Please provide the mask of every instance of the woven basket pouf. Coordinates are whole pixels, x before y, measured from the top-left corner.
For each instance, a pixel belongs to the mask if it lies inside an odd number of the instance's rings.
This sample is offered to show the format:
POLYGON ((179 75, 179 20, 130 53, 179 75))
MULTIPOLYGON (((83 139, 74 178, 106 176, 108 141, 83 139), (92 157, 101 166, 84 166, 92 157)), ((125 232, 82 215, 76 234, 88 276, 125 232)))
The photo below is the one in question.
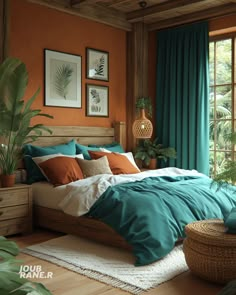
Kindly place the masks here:
POLYGON ((192 272, 200 277, 213 282, 222 283, 228 282, 236 278, 236 234, 228 234, 224 225, 223 220, 217 219, 210 220, 199 221, 188 224, 185 228, 186 236, 187 236, 184 242, 183 248, 187 265, 192 272))

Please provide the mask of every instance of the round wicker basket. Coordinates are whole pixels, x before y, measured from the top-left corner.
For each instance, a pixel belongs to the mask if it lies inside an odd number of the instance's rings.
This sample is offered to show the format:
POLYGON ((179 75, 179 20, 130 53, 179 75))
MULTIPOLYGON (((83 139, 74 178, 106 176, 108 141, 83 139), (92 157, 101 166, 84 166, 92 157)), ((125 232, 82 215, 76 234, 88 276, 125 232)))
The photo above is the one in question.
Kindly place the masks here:
POLYGON ((226 283, 236 278, 236 235, 226 233, 226 229, 224 226, 223 220, 217 219, 199 221, 189 224, 185 228, 187 238, 184 241, 184 246, 183 246, 186 262, 190 270, 197 275, 209 281, 220 283, 226 283))

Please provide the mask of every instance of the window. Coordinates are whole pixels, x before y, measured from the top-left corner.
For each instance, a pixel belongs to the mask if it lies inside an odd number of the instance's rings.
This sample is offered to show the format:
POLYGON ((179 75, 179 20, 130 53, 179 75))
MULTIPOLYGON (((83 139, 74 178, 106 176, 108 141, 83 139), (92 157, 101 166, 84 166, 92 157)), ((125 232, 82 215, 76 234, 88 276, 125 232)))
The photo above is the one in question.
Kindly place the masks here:
POLYGON ((234 129, 236 132, 236 48, 236 36, 229 36, 220 37, 210 40, 209 51, 210 81, 210 99, 209 103, 210 109, 209 108, 210 116, 210 175, 213 176, 223 171, 226 159, 236 159, 236 149, 234 153, 234 148, 231 144, 226 142, 224 138, 225 134, 230 134, 234 129))

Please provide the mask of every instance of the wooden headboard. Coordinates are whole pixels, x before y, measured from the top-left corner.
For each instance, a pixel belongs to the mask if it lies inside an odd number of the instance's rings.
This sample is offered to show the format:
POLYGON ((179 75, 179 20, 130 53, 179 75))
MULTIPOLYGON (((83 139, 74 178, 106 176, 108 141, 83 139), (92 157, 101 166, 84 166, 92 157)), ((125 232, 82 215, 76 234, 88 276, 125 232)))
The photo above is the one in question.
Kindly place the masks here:
POLYGON ((78 143, 85 145, 92 144, 107 144, 111 143, 115 141, 121 144, 125 151, 126 149, 126 126, 125 122, 116 122, 113 127, 96 127, 86 126, 88 127, 80 126, 47 126, 52 130, 52 134, 45 132, 35 141, 33 143, 34 145, 43 146, 47 146, 60 144, 65 143, 73 139, 76 139, 78 143))

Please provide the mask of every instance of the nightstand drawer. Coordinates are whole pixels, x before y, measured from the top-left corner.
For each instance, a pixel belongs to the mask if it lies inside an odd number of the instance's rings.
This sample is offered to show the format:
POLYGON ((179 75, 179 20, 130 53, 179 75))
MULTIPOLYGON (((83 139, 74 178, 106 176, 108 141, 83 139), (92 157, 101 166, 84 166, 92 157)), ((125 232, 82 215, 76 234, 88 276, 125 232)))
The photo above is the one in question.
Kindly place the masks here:
POLYGON ((28 233, 28 234, 32 232, 32 188, 30 185, 22 184, 17 184, 12 187, 6 187, 8 188, 2 187, 0 189, 0 235, 6 236, 18 233, 28 233))
POLYGON ((29 212, 29 206, 27 205, 22 205, 18 206, 14 206, 10 207, 0 208, 0 221, 3 220, 11 219, 21 217, 28 216, 29 212))
POLYGON ((25 204, 29 203, 28 202, 28 189, 20 189, 16 190, 0 191, 0 208, 2 207, 18 205, 25 204))
POLYGON ((29 218, 15 218, 17 219, 12 219, 4 221, 1 221, 0 231, 0 235, 5 236, 15 234, 20 232, 29 233, 32 231, 32 225, 30 220, 27 219, 29 218))

